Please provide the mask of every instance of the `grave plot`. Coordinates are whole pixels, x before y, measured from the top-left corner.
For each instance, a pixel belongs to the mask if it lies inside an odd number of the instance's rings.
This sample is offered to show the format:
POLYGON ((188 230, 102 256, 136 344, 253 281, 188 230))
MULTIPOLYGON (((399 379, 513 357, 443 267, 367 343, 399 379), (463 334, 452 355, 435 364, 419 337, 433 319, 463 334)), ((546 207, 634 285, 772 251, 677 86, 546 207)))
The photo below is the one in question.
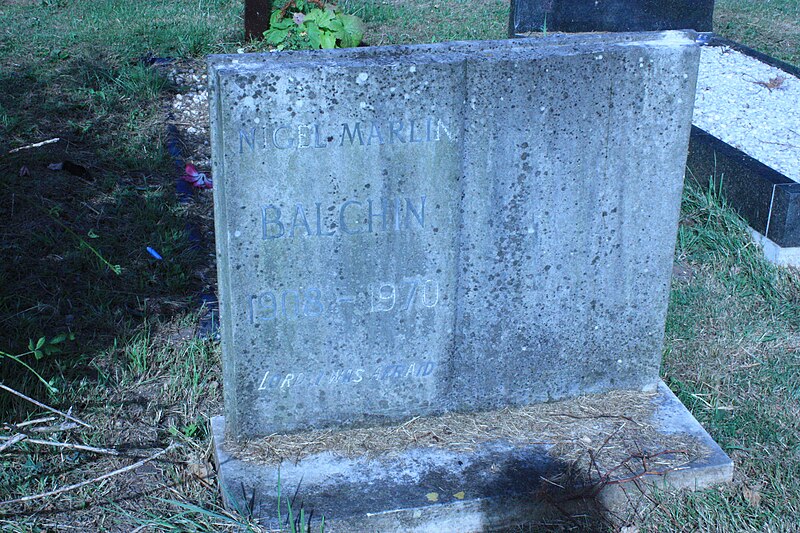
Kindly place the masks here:
POLYGON ((569 501, 591 504, 603 488, 607 505, 629 498, 613 489, 633 480, 666 481, 675 487, 699 487, 731 479, 732 463, 658 378, 699 52, 691 31, 636 34, 563 36, 546 39, 470 42, 328 51, 210 57, 209 64, 212 152, 226 418, 213 421, 216 459, 225 502, 274 524, 277 492, 290 493, 316 518, 343 530, 482 530, 521 523, 569 501), (619 452, 578 466, 576 442, 619 452), (586 423, 568 430, 558 414, 586 412, 586 423), (557 494, 547 492, 545 478, 565 488, 557 494), (613 428, 598 421, 605 418, 625 422, 613 428), (586 404, 586 394, 605 394, 586 404), (536 411, 544 403, 557 412, 536 411))
POLYGON ((737 43, 714 37, 702 50, 687 170, 706 187, 711 177, 713 184, 748 223, 756 241, 762 245, 768 259, 779 264, 800 265, 800 112, 800 72, 797 68, 754 51, 737 43))

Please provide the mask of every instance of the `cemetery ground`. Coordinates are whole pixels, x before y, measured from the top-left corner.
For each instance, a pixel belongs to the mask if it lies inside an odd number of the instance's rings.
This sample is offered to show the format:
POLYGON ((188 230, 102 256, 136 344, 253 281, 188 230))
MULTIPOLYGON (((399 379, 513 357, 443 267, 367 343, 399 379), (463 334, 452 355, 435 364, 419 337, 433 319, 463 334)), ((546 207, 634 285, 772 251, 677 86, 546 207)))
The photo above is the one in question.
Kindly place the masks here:
MULTIPOLYGON (((171 57, 193 62, 196 73, 204 71, 203 55, 254 48, 243 44, 240 0, 204 0, 117 2, 105 0, 13 0, 0 6, 0 206, 3 219, 0 277, 0 382, 92 426, 68 421, 5 390, 0 395, 0 501, 34 496, 90 480, 80 488, 22 503, 0 505, 0 525, 7 530, 216 531, 256 526, 242 516, 221 510, 210 460, 208 419, 222 411, 219 351, 215 340, 198 338, 199 294, 215 285, 209 191, 197 191, 190 203, 176 201, 176 170, 166 149, 165 114, 180 88, 146 58, 171 57), (186 237, 187 224, 196 225, 205 238, 199 247, 186 237), (138 468, 107 476, 165 450, 170 450, 138 468), (60 141, 9 153, 13 149, 56 138, 60 141), (31 353, 42 336, 45 341, 41 360, 31 353), (24 433, 28 438, 7 447, 9 437, 24 433), (67 447, 37 444, 34 440, 68 443, 67 447), (53 344, 65 332, 75 336, 53 344), (61 171, 47 166, 62 162, 61 171)), ((676 254, 662 376, 736 464, 735 482, 730 486, 679 495, 656 494, 638 521, 642 531, 692 531, 793 530, 800 521, 800 280, 797 270, 775 268, 763 260, 741 221, 714 192, 692 185, 686 188, 676 254)), ((500 0, 461 2, 349 0, 341 4, 365 18, 369 45, 505 37, 508 5, 500 0)), ((793 64, 800 64, 800 9, 794 1, 717 0, 717 31, 793 64)), ((559 526, 566 530, 587 525, 567 515, 559 526)), ((180 148, 187 159, 202 149, 188 143, 180 148)))

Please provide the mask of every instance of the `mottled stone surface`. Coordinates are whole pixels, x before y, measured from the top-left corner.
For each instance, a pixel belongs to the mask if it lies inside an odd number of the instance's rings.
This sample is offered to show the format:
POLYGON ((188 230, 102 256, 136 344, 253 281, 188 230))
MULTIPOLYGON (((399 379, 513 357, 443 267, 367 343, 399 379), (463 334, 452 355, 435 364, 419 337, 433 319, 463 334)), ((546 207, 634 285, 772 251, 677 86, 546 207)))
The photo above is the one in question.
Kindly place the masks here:
POLYGON ((308 53, 220 56, 210 58, 210 89, 226 420, 230 435, 244 437, 313 428, 389 423, 418 415, 528 404, 618 388, 651 389, 657 384, 669 284, 699 53, 690 33, 668 32, 375 48, 308 53))

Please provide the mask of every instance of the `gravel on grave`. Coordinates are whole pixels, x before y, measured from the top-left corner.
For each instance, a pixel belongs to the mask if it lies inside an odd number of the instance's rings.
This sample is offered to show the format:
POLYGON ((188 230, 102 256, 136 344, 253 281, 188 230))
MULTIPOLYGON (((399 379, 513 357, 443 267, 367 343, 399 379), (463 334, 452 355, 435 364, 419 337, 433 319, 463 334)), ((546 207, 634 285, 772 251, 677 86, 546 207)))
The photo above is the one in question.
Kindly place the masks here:
MULTIPOLYGON (((720 46, 704 46, 701 51, 700 69, 697 86, 693 123, 716 137, 796 181, 800 182, 800 79, 728 47, 720 46)), ((209 138, 207 78, 204 61, 180 61, 166 67, 166 73, 178 90, 168 105, 169 121, 177 127, 184 146, 184 157, 201 171, 211 172, 211 154, 209 138)))
POLYGON ((182 146, 182 154, 187 163, 195 165, 200 172, 210 173, 211 163, 207 78, 205 62, 186 60, 176 62, 163 67, 166 76, 176 88, 176 92, 166 104, 167 122, 177 128, 182 146))
POLYGON ((785 175, 795 181, 800 182, 800 80, 787 72, 763 63, 754 58, 725 46, 704 46, 701 50, 700 70, 698 78, 693 123, 707 132, 785 175))

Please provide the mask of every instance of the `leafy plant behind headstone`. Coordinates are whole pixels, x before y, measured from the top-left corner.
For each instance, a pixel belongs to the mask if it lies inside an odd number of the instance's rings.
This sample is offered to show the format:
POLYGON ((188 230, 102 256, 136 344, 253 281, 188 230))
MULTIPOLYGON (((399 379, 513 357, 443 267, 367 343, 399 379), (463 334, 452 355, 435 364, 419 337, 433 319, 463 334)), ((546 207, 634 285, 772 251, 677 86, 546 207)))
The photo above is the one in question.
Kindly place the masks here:
POLYGON ((321 0, 291 0, 281 9, 274 11, 270 19, 270 27, 264 34, 266 42, 279 50, 290 49, 302 50, 307 49, 326 49, 342 47, 357 47, 363 38, 364 30, 363 23, 359 17, 345 13, 337 6, 325 3, 321 0))

